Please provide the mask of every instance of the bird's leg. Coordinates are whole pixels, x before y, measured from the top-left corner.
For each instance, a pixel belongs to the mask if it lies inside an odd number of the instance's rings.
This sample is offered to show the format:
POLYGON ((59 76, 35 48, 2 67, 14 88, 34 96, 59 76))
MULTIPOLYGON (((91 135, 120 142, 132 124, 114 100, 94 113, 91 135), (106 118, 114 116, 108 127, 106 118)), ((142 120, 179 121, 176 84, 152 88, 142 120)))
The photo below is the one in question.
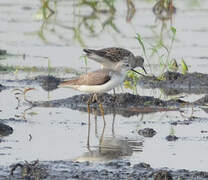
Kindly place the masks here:
POLYGON ((92 102, 97 102, 98 100, 97 94, 95 92, 92 96, 92 102))
POLYGON ((91 113, 90 109, 90 105, 92 102, 92 100, 93 96, 91 95, 87 102, 87 106, 88 116, 88 132, 87 145, 87 146, 89 150, 89 146, 90 142, 89 144, 90 138, 90 123, 91 125, 90 120, 90 111, 91 113))
POLYGON ((88 131, 87 144, 87 148, 90 149, 89 146, 90 148, 90 116, 88 116, 88 131))
POLYGON ((92 97, 94 96, 90 96, 90 97, 87 102, 87 106, 88 116, 90 119, 90 111, 91 113, 90 109, 90 105, 92 102, 92 97))
POLYGON ((105 127, 106 123, 104 115, 104 111, 103 106, 99 99, 98 98, 97 94, 94 94, 93 97, 99 105, 100 111, 103 118, 104 125, 105 127))
POLYGON ((115 88, 113 88, 113 95, 115 98, 116 95, 115 88))
POLYGON ((115 87, 113 90, 113 101, 117 100, 116 99, 116 96, 115 87))
POLYGON ((102 130, 102 132, 99 142, 99 152, 101 152, 101 149, 104 135, 105 129, 105 123, 102 130))
POLYGON ((113 112, 113 116, 112 127, 112 136, 115 137, 115 129, 114 131, 115 118, 116 114, 114 113, 113 112))
POLYGON ((104 110, 102 104, 98 98, 97 94, 96 93, 94 97, 96 101, 99 105, 100 111, 102 115, 103 119, 103 123, 104 123, 102 132, 99 142, 99 150, 101 153, 101 148, 103 140, 104 134, 106 123, 104 115, 104 110))
POLYGON ((95 117, 95 136, 98 137, 97 124, 97 109, 93 109, 95 117))
POLYGON ((104 116, 104 112, 103 105, 100 103, 99 102, 100 111, 102 115, 104 124, 105 127, 106 124, 105 117, 104 116))

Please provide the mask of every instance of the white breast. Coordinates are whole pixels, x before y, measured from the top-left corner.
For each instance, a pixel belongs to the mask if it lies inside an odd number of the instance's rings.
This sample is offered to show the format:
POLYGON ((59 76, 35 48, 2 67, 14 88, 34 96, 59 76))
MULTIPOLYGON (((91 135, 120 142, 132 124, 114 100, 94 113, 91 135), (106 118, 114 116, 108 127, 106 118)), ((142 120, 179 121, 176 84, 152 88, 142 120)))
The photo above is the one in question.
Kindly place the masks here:
POLYGON ((101 93, 106 92, 110 90, 111 90, 116 87, 123 82, 125 78, 125 74, 120 74, 120 73, 118 74, 113 74, 112 78, 106 83, 102 85, 98 85, 92 86, 84 85, 73 87, 76 89, 83 92, 92 93, 101 93))

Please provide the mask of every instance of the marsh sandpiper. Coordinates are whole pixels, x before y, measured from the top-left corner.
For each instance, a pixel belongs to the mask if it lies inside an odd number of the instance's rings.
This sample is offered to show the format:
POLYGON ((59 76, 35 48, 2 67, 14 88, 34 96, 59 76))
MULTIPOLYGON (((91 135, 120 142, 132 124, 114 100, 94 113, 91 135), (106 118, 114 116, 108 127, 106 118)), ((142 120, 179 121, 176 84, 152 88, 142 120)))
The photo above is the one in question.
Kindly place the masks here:
MULTIPOLYGON (((101 64, 104 68, 113 69, 115 68, 118 62, 125 60, 128 62, 131 68, 130 69, 135 72, 134 68, 139 67, 141 67, 144 71, 146 74, 146 71, 143 65, 144 61, 144 59, 140 56, 134 56, 134 54, 128 50, 122 48, 114 47, 109 47, 111 48, 106 48, 98 50, 88 49, 84 49, 82 50, 86 53, 87 57, 101 64)), ((143 75, 142 73, 141 75, 143 75)))
POLYGON ((119 61, 115 66, 114 69, 105 68, 101 69, 91 72, 82 75, 76 78, 60 83, 59 87, 67 87, 75 89, 83 92, 90 93, 103 93, 108 91, 112 89, 120 84, 125 80, 126 72, 131 69, 131 66, 130 66, 128 61, 124 60, 123 61, 119 61))
POLYGON ((60 83, 59 87, 70 88, 71 88, 84 92, 94 94, 90 98, 87 103, 88 107, 88 114, 90 117, 90 103, 92 103, 95 99, 99 105, 101 113, 103 117, 104 123, 105 124, 104 112, 102 104, 97 98, 97 94, 103 93, 113 89, 114 88, 119 85, 125 80, 126 72, 131 69, 131 65, 130 67, 128 60, 121 60, 123 61, 119 61, 115 66, 114 69, 105 68, 97 70, 97 71, 87 73, 80 76, 71 80, 70 80, 60 83))

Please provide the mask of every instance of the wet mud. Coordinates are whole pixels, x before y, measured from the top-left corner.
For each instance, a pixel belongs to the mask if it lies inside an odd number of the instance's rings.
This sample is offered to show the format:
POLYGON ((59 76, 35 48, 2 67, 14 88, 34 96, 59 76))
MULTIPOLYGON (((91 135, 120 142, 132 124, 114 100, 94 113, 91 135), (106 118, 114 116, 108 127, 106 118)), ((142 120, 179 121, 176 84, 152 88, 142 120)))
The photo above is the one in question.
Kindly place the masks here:
POLYGON ((184 169, 178 170, 171 170, 167 168, 157 169, 152 168, 149 164, 145 163, 141 163, 133 165, 132 166, 130 162, 122 160, 118 160, 105 163, 93 163, 87 162, 79 163, 81 162, 63 161, 46 161, 40 162, 36 161, 30 163, 26 162, 14 164, 9 167, 0 166, 1 173, 0 178, 3 179, 9 179, 13 180, 20 179, 44 179, 48 180, 51 179, 56 180, 63 179, 90 179, 94 180, 115 179, 127 179, 132 180, 136 179, 159 180, 169 180, 176 179, 193 180, 197 179, 200 180, 204 180, 208 178, 208 173, 201 171, 189 171, 184 169))
MULTIPOLYGON (((104 114, 119 114, 128 117, 142 113, 148 113, 166 111, 173 111, 180 110, 180 108, 191 106, 203 106, 207 104, 208 100, 208 96, 204 96, 203 98, 199 99, 192 103, 184 101, 180 99, 174 99, 165 101, 160 99, 149 96, 141 96, 128 93, 119 93, 115 95, 105 93, 98 96, 98 100, 102 103, 104 110, 104 114)), ((185 75, 177 73, 169 72, 164 73, 164 80, 159 80, 153 77, 144 77, 138 82, 144 86, 150 88, 161 88, 165 91, 169 93, 174 94, 180 93, 185 91, 191 93, 198 92, 196 93, 201 93, 207 89, 208 89, 207 75, 203 75, 200 73, 187 74, 185 75)), ((78 110, 84 112, 88 112, 87 105, 88 101, 92 95, 90 94, 80 94, 68 98, 48 101, 35 101, 27 102, 27 105, 34 107, 60 107, 69 108, 74 110, 78 110)), ((4 81, 4 84, 10 83, 10 86, 0 85, 0 90, 6 90, 4 89, 14 88, 16 84, 23 86, 35 85, 40 86, 47 91, 51 91, 57 88, 59 84, 63 79, 52 76, 45 76, 41 75, 30 79, 16 80, 8 80, 4 81), (11 85, 14 84, 14 86, 11 85)), ((101 115, 99 109, 99 102, 93 102, 89 105, 96 110, 98 110, 98 115, 101 115)), ((206 107, 202 109, 206 112, 206 107)))
MULTIPOLYGON (((170 95, 176 94, 184 92, 189 93, 204 94, 208 93, 208 75, 200 73, 188 73, 184 75, 179 73, 173 72, 167 72, 162 75, 162 81, 155 77, 151 77, 147 76, 143 77, 139 80, 139 85, 146 88, 160 88, 170 95)), ((128 93, 121 93, 114 95, 106 93, 99 95, 98 99, 102 103, 104 107, 115 108, 137 107, 141 106, 144 107, 144 112, 152 111, 155 112, 155 108, 163 109, 161 107, 175 107, 179 106, 180 107, 191 103, 178 99, 164 101, 160 99, 149 96, 141 96, 128 93), (145 107, 151 107, 154 109, 145 109, 145 107)), ((33 85, 41 86, 44 90, 49 91, 56 89, 60 83, 66 79, 62 78, 57 78, 53 76, 48 76, 40 75, 35 77, 27 79, 17 80, 4 80, 2 84, 0 84, 0 91, 3 90, 13 88, 18 85, 19 86, 25 86, 33 85), (9 86, 5 85, 9 83, 9 86)), ((32 105, 35 106, 64 107, 68 107, 73 108, 77 106, 77 108, 85 106, 92 95, 90 94, 82 94, 78 95, 64 99, 57 100, 44 102, 33 102, 32 105)), ((203 105, 208 102, 208 97, 206 96, 198 100, 191 104, 199 105, 203 105)), ((92 106, 98 103, 91 103, 92 106)), ((132 109, 132 111, 137 111, 137 109, 132 109)))
POLYGON ((145 88, 150 88, 154 89, 157 88, 161 88, 164 92, 165 94, 170 95, 174 95, 182 93, 186 93, 203 94, 207 94, 208 92, 208 75, 206 74, 196 72, 194 73, 189 73, 183 74, 176 72, 172 72, 168 71, 161 75, 160 79, 159 79, 155 77, 148 77, 148 76, 140 78, 138 84, 145 88))
POLYGON ((12 177, 14 177, 15 172, 18 167, 20 170, 20 178, 27 179, 45 179, 48 175, 48 174, 45 168, 40 165, 38 160, 31 163, 28 163, 27 161, 24 163, 18 163, 11 166, 11 170, 10 175, 12 177))
POLYGON ((1 84, 0 85, 0 93, 1 91, 6 89, 6 87, 1 84))
POLYGON ((175 141, 179 138, 177 136, 173 135, 168 135, 166 138, 167 141, 175 141))
POLYGON ((0 49, 0 58, 1 60, 3 55, 4 57, 7 53, 7 51, 3 49, 0 49))
MULTIPOLYGON (((121 93, 114 95, 116 96, 109 94, 105 93, 103 94, 98 96, 99 101, 103 104, 104 114, 119 114, 124 116, 127 117, 138 114, 143 113, 149 113, 161 111, 173 111, 178 110, 178 107, 186 104, 189 105, 186 102, 178 100, 174 100, 164 101, 157 98, 152 97, 148 96, 143 96, 135 95, 128 93, 121 93)), ((83 94, 79 95, 76 95, 68 98, 49 101, 30 102, 30 106, 35 107, 61 107, 68 108, 81 111, 86 112, 88 111, 87 106, 88 101, 92 95, 88 94, 83 94)), ((90 104, 91 109, 92 108, 100 110, 99 109, 99 104, 98 102, 94 102, 90 104)), ((100 115, 99 112, 98 110, 98 115, 100 115)))
POLYGON ((0 122, 0 140, 2 136, 7 136, 13 133, 13 128, 7 125, 0 122))
MULTIPOLYGON (((105 93, 98 96, 98 100, 101 101, 105 111, 105 114, 114 113, 120 114, 129 117, 129 116, 141 113, 148 113, 162 111, 166 111, 177 110, 185 106, 204 106, 208 101, 208 96, 204 96, 204 97, 192 103, 184 101, 180 99, 174 99, 166 101, 156 98, 149 96, 141 96, 128 93, 119 93, 115 95, 116 96, 106 93, 105 93)), ((139 80, 139 84, 143 87, 148 88, 160 88, 170 95, 176 94, 184 92, 189 93, 195 93, 199 94, 208 92, 208 75, 199 73, 188 73, 184 75, 179 73, 171 72, 167 72, 162 75, 163 80, 159 80, 155 77, 143 77, 139 80)), ((18 86, 41 86, 44 90, 48 91, 52 91, 57 88, 61 81, 66 80, 62 78, 57 78, 53 76, 48 76, 40 75, 29 79, 15 80, 5 80, 0 87, 0 91, 7 89, 14 88, 18 86), (9 87, 5 85, 9 83, 9 87)), ((62 107, 69 108, 82 111, 87 112, 87 105, 88 101, 92 95, 90 94, 80 94, 68 98, 49 101, 43 101, 37 102, 33 101, 29 103, 30 106, 53 107, 62 107)), ((90 105, 94 108, 98 108, 98 103, 93 101, 90 105)))
POLYGON ((17 88, 23 86, 28 86, 33 85, 42 87, 45 91, 51 91, 57 88, 61 81, 65 80, 64 79, 53 77, 55 76, 47 75, 49 76, 42 75, 41 75, 34 77, 25 79, 17 80, 4 80, 0 86, 0 91, 2 90, 14 88, 16 87, 17 88), (9 86, 7 85, 10 84, 9 86))
MULTIPOLYGON (((162 111, 168 111, 177 110, 179 106, 184 105, 188 105, 190 103, 180 100, 181 99, 175 100, 164 101, 157 98, 152 97, 148 96, 141 96, 128 93, 121 93, 114 95, 116 96, 106 93, 105 93, 98 96, 99 101, 103 104, 105 114, 111 114, 113 113, 120 114, 127 117, 141 113, 148 113, 162 111)), ((17 88, 20 86, 26 87, 31 86, 38 86, 42 87, 46 91, 52 91, 57 88, 61 81, 65 80, 64 79, 53 77, 55 76, 47 76, 41 75, 29 79, 15 80, 6 80, 1 84, 5 84, 0 86, 0 90, 10 89, 13 88, 17 88), (5 86, 9 83, 9 86, 5 86)), ((69 108, 80 111, 87 112, 87 103, 92 95, 90 94, 82 94, 63 99, 54 100, 50 101, 37 102, 33 101, 34 102, 29 102, 29 106, 54 107, 62 107, 69 108)), ((93 102, 90 106, 96 109, 98 108, 98 102, 93 102)))
POLYGON ((156 135, 157 132, 153 129, 151 128, 143 128, 145 129, 140 129, 138 132, 139 135, 141 135, 145 137, 154 137, 152 136, 156 135))
MULTIPOLYGON (((203 97, 199 99, 194 102, 188 102, 178 99, 169 100, 165 101, 160 99, 149 96, 143 96, 135 95, 128 93, 121 93, 114 95, 109 94, 105 93, 98 96, 100 102, 103 104, 104 114, 119 114, 125 117, 128 117, 142 113, 149 113, 167 111, 180 111, 180 109, 185 107, 202 106, 206 105, 208 101, 208 95, 203 97)), ((84 112, 88 112, 87 104, 91 96, 90 94, 83 94, 79 95, 76 95, 68 98, 48 101, 43 101, 29 102, 30 107, 60 107, 69 108, 74 110, 78 110, 84 112)), ((99 111, 99 102, 94 102, 90 104, 90 107, 98 111, 97 115, 101 115, 99 111)))

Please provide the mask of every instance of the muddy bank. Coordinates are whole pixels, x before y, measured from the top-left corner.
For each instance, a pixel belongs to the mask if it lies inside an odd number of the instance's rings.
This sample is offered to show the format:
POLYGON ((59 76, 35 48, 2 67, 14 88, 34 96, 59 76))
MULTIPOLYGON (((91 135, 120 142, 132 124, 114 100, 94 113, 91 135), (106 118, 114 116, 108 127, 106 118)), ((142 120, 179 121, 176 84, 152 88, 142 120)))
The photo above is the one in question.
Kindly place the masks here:
MULTIPOLYGON (((191 107, 196 106, 202 106, 207 104, 208 100, 208 95, 203 97, 196 101, 191 103, 183 101, 179 99, 176 99, 165 101, 149 96, 143 96, 135 95, 128 93, 124 93, 116 94, 116 96, 109 94, 105 93, 99 96, 99 101, 102 102, 105 114, 110 114, 114 113, 116 114, 120 114, 127 117, 141 113, 148 113, 164 111, 176 111, 180 109, 181 108, 191 106, 191 107)), ((68 108, 85 112, 87 112, 87 103, 91 95, 86 94, 82 94, 80 95, 76 95, 68 98, 49 101, 32 102, 31 101, 30 106, 35 107, 39 106, 40 107, 61 107, 68 108)), ((91 102, 91 108, 93 108, 98 111, 98 116, 99 114, 99 107, 97 102, 93 102, 92 104, 91 102)))
MULTIPOLYGON (((7 56, 7 51, 3 49, 0 49, 0 60, 5 59, 6 54, 7 56)), ((0 67, 0 69, 1 69, 1 68, 0 67)))
POLYGON ((1 91, 6 89, 6 87, 1 84, 0 85, 0 93, 1 91))
MULTIPOLYGON (((99 101, 102 102, 102 105, 107 108, 107 107, 110 108, 114 107, 119 108, 133 107, 137 106, 148 107, 153 106, 151 107, 156 107, 179 106, 183 104, 184 103, 189 103, 179 100, 171 100, 165 101, 149 96, 141 96, 128 93, 121 93, 114 95, 103 93, 104 94, 98 96, 99 101)), ((85 106, 92 95, 90 94, 79 94, 81 95, 76 95, 68 98, 55 100, 50 101, 34 102, 33 101, 32 105, 37 106, 56 107, 60 107, 73 108, 73 106, 85 106)), ((91 106, 95 106, 99 103, 95 102, 91 102, 91 106)))
MULTIPOLYGON (((143 76, 139 79, 138 83, 141 87, 153 89, 157 88, 161 88, 167 95, 173 95, 182 93, 186 93, 191 94, 189 93, 200 94, 208 94, 208 76, 207 74, 197 73, 191 73, 183 74, 175 72, 169 72, 169 71, 162 74, 159 78, 152 76, 143 76)), ((41 86, 44 90, 49 91, 51 91, 57 88, 61 81, 67 80, 64 78, 58 78, 50 75, 46 76, 44 75, 40 75, 35 77, 27 79, 17 80, 5 80, 1 83, 0 90, 6 89, 7 88, 11 88, 11 84, 12 85, 17 86, 18 83, 20 86, 24 86, 36 85, 41 86), (10 86, 7 87, 7 84, 10 84, 10 86)))
POLYGON ((208 178, 208 172, 198 171, 189 171, 184 169, 176 170, 171 170, 166 168, 156 169, 152 168, 149 164, 143 163, 132 165, 129 161, 118 160, 104 163, 97 163, 83 162, 83 163, 68 161, 53 161, 37 162, 39 161, 28 163, 19 163, 16 168, 13 168, 15 166, 14 164, 9 167, 4 167, 0 166, 0 178, 3 179, 13 179, 13 180, 25 178, 26 179, 44 179, 48 180, 51 179, 56 180, 63 179, 61 180, 68 179, 90 179, 95 180, 95 179, 99 180, 103 179, 127 179, 131 180, 137 179, 160 180, 169 180, 176 179, 193 180, 197 179, 200 180, 204 180, 208 178), (13 171, 13 176, 10 175, 12 167, 13 171))
POLYGON ((0 122, 0 137, 5 136, 7 136, 13 133, 13 128, 7 125, 0 122))
POLYGON ((144 129, 140 129, 138 132, 138 134, 144 137, 154 137, 152 136, 156 135, 157 132, 153 129, 151 128, 146 128, 144 129))
MULTIPOLYGON (((156 98, 148 96, 141 96, 128 93, 120 93, 115 96, 105 93, 98 97, 99 101, 103 104, 105 114, 110 114, 114 113, 124 115, 122 116, 128 117, 142 113, 148 113, 164 111, 175 111, 186 106, 203 106, 207 104, 208 100, 208 95, 192 103, 186 102, 179 99, 174 99, 166 101, 156 98)), ((198 89, 208 88, 208 83, 206 84, 207 75, 199 75, 199 73, 196 73, 184 75, 177 73, 169 72, 164 73, 164 80, 159 80, 154 77, 144 77, 138 82, 143 86, 151 88, 165 88, 166 93, 175 94, 187 91, 191 92, 196 91, 199 93, 198 89), (196 84, 192 83, 193 78, 198 83, 196 84), (196 78, 200 77, 199 80, 196 78)), ((29 106, 36 107, 34 106, 49 107, 62 107, 87 112, 87 103, 91 95, 87 94, 82 94, 63 99, 54 100, 50 101, 36 102, 35 101, 29 102, 29 106)), ((47 91, 51 91, 57 88, 59 84, 64 79, 57 78, 53 76, 38 76, 30 79, 16 80, 8 80, 4 81, 5 84, 9 84, 11 86, 6 86, 0 85, 0 90, 8 89, 9 88, 14 88, 16 84, 27 87, 36 85, 41 87, 47 91)), ((98 110, 98 116, 100 113, 98 103, 94 102, 90 105, 95 111, 98 110)))
POLYGON ((168 95, 174 95, 182 93, 186 93, 203 94, 207 94, 208 92, 208 76, 207 74, 197 73, 191 73, 183 74, 175 72, 170 72, 168 71, 161 75, 161 78, 159 79, 155 77, 151 77, 145 76, 147 77, 141 77, 141 79, 139 79, 138 84, 145 88, 152 88, 150 89, 160 88, 168 95))
POLYGON ((49 76, 42 75, 40 75, 32 78, 17 80, 5 80, 1 82, 0 87, 0 91, 6 89, 16 88, 24 86, 41 86, 44 90, 49 91, 51 91, 57 88, 61 81, 65 80, 63 79, 57 78, 53 76, 47 75, 49 76))
MULTIPOLYGON (((157 98, 152 97, 148 96, 143 96, 135 95, 128 93, 124 93, 116 94, 116 96, 110 94, 104 93, 104 94, 98 96, 99 101, 102 102, 105 114, 110 114, 114 113, 116 114, 120 114, 127 117, 141 113, 149 113, 161 111, 173 111, 178 110, 178 107, 184 105, 182 106, 190 104, 180 100, 174 100, 164 101, 157 98)), ((80 95, 76 95, 68 98, 49 101, 31 102, 30 105, 34 107, 61 107, 68 108, 85 112, 87 112, 87 103, 91 95, 87 94, 82 94, 80 95)), ((90 105, 92 109, 98 110, 98 115, 99 113, 99 103, 95 102, 94 102, 90 105)))
MULTIPOLYGON (((165 94, 170 95, 174 95, 182 93, 186 93, 191 94, 189 93, 200 94, 208 94, 208 76, 207 74, 197 73, 191 73, 183 74, 175 72, 169 72, 169 71, 163 74, 162 74, 160 78, 149 76, 143 76, 139 79, 138 84, 142 87, 152 89, 158 88, 162 89, 165 94)), ((57 88, 60 83, 61 82, 67 79, 63 78, 58 78, 50 75, 46 76, 44 75, 40 75, 35 77, 27 79, 17 80, 5 80, 0 82, 0 91, 2 90, 14 88, 18 88, 18 86, 26 86, 24 87, 33 86, 39 86, 43 88, 43 89, 47 91, 51 91, 57 88)), ((161 105, 159 104, 162 103, 157 100, 154 101, 158 101, 153 104, 156 105, 161 105)), ((128 102, 132 102, 133 103, 135 102, 134 98, 128 100, 128 102)), ((144 103, 144 99, 143 101, 142 99, 140 104, 144 103)), ((173 102, 169 102, 166 104, 170 104, 173 102)), ((117 102, 116 106, 120 106, 117 102)), ((120 97, 120 94, 116 95, 120 97)), ((121 97, 119 101, 123 101, 121 99, 121 97)), ((146 98, 147 100, 147 104, 149 100, 146 98)), ((85 99, 81 100, 82 101, 85 99)), ((138 100, 137 98, 136 101, 138 100)), ((107 101, 109 100, 104 100, 107 101)))
MULTIPOLYGON (((166 101, 156 98, 148 96, 141 96, 128 93, 119 93, 114 96, 110 94, 104 93, 98 97, 99 101, 102 102, 104 109, 105 114, 110 114, 114 113, 124 115, 122 116, 128 117, 142 113, 148 113, 164 111, 175 111, 186 106, 203 106, 207 104, 208 100, 208 95, 196 101, 191 103, 178 99, 174 99, 166 101)), ((205 82, 208 75, 200 75, 200 73, 196 73, 184 75, 182 74, 170 72, 166 72, 164 75, 164 80, 159 80, 154 77, 144 77, 138 82, 143 86, 151 88, 165 88, 165 91, 172 94, 176 93, 176 94, 186 90, 192 92, 192 90, 199 92, 198 89, 208 88, 208 83, 205 82), (197 82, 197 84, 193 83, 193 82, 197 82), (197 79, 199 76, 199 80, 197 79)), ((39 106, 42 107, 62 107, 87 112, 87 103, 91 95, 87 94, 82 94, 74 96, 68 98, 49 101, 42 101, 38 102, 34 101, 26 103, 33 107, 39 106)), ((9 83, 11 86, 6 86, 0 85, 0 90, 2 90, 10 88, 14 88, 13 84, 17 84, 28 87, 31 85, 35 85, 40 86, 47 91, 51 91, 57 88, 60 82, 64 80, 53 76, 38 76, 30 79, 16 80, 8 80, 4 81, 5 84, 9 83)), ((100 115, 99 107, 97 102, 92 102, 91 106, 95 111, 98 110, 98 115, 100 115)))
POLYGON ((0 56, 8 54, 7 53, 7 51, 3 49, 0 49, 0 56))

